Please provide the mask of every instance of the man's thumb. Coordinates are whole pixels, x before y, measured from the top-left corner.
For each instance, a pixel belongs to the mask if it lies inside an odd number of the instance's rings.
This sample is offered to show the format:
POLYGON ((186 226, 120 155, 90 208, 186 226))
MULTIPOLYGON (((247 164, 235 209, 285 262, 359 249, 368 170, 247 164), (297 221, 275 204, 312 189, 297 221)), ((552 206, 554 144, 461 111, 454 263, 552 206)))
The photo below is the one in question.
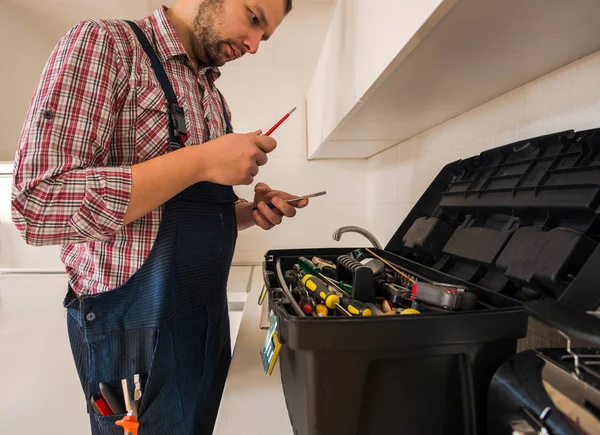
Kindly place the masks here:
POLYGON ((264 183, 260 182, 256 184, 254 189, 255 193, 265 193, 269 191, 267 190, 270 190, 269 186, 264 183))

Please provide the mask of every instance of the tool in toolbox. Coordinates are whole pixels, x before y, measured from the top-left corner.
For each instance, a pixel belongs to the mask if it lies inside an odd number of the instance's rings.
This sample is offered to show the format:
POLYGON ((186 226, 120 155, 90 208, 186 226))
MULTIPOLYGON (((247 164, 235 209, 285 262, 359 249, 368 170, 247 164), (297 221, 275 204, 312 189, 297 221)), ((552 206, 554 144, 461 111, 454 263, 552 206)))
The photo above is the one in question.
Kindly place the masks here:
POLYGON ((382 285, 382 292, 384 297, 391 302, 397 305, 404 305, 408 307, 412 305, 411 297, 412 293, 411 289, 404 287, 394 283, 390 283, 384 282, 382 285))
MULTIPOLYGON (((337 281, 322 274, 320 269, 311 261, 304 257, 299 257, 297 264, 302 271, 306 274, 314 275, 319 277, 336 288, 336 289, 344 294, 349 295, 348 288, 347 284, 342 282, 337 281)), ((351 291, 351 285, 350 288, 351 291)))
POLYGON ((323 304, 317 304, 316 308, 316 312, 318 317, 327 317, 329 314, 328 308, 323 304))
POLYGON ((282 290, 286 296, 291 306, 295 313, 301 317, 305 317, 305 314, 294 297, 292 293, 288 287, 283 276, 281 272, 281 268, 280 259, 277 259, 277 275, 281 285, 282 290))
POLYGON ((137 435, 139 426, 139 423, 137 418, 138 410, 134 402, 132 402, 128 386, 127 379, 123 379, 121 380, 124 399, 127 415, 120 420, 119 420, 114 423, 118 426, 123 427, 125 435, 137 435))
POLYGON ((333 269, 337 268, 336 267, 335 263, 328 260, 326 260, 316 256, 313 256, 312 260, 313 264, 314 264, 321 269, 323 268, 321 267, 329 267, 333 269))
POLYGON ((412 286, 411 300, 417 300, 449 310, 470 310, 474 309, 477 303, 477 296, 473 293, 469 292, 463 287, 446 284, 438 284, 438 285, 417 281, 412 286))
POLYGON ((372 310, 364 303, 360 301, 345 297, 340 298, 341 305, 351 314, 357 316, 372 316, 372 310))
POLYGON ((340 303, 340 298, 335 294, 329 291, 328 287, 323 281, 316 277, 308 274, 306 274, 302 279, 302 283, 305 287, 317 301, 322 302, 328 307, 326 308, 334 309, 336 308, 346 315, 351 317, 351 315, 340 303))
POLYGON ((333 262, 314 256, 312 259, 313 264, 314 264, 319 268, 321 272, 329 278, 334 279, 336 278, 336 266, 333 262))
POLYGON ((391 269, 412 283, 414 283, 416 280, 412 277, 406 273, 402 271, 380 256, 375 253, 371 250, 367 248, 365 248, 366 251, 381 261, 391 269))

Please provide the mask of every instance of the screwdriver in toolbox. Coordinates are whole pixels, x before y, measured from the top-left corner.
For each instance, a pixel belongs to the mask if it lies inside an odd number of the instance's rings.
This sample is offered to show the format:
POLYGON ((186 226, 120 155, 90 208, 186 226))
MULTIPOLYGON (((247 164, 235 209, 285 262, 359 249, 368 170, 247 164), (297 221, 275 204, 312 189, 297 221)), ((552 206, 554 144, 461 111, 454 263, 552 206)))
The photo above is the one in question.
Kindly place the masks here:
POLYGON ((310 292, 317 301, 322 302, 329 308, 334 309, 336 308, 349 317, 353 316, 340 304, 340 298, 329 290, 326 284, 320 279, 307 273, 302 279, 302 283, 306 289, 310 292))
POLYGON ((372 310, 366 304, 359 300, 353 299, 347 297, 343 297, 339 299, 341 304, 350 314, 358 316, 372 316, 372 310))
POLYGON ((346 284, 345 283, 341 283, 330 278, 321 273, 321 270, 309 260, 303 256, 298 259, 298 264, 301 270, 308 274, 317 276, 333 286, 344 294, 349 295, 352 293, 352 287, 346 284), (344 284, 346 288, 342 288, 342 284, 344 284))

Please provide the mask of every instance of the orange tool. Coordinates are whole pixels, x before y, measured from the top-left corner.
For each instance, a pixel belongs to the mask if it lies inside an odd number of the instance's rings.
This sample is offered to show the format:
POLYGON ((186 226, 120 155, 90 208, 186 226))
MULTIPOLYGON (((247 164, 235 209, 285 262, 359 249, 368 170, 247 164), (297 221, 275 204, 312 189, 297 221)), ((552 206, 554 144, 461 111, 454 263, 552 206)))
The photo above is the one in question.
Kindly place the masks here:
POLYGON ((124 393, 125 404, 127 411, 127 415, 123 419, 116 421, 116 425, 123 427, 125 435, 137 435, 139 426, 139 423, 137 417, 137 408, 134 413, 131 402, 131 398, 129 394, 127 379, 122 379, 123 395, 124 393))

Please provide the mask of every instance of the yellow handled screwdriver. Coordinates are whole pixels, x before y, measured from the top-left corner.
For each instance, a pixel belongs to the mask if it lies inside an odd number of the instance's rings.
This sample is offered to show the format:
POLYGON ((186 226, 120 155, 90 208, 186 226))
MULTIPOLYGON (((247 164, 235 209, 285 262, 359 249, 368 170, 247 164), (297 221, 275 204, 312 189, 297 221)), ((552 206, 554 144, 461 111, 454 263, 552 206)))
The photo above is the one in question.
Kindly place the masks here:
POLYGON ((327 285, 320 279, 307 273, 302 279, 302 283, 304 286, 317 301, 322 302, 330 309, 334 309, 336 308, 347 316, 351 317, 350 313, 340 305, 340 297, 330 291, 327 285))
POLYGON ((353 299, 346 297, 342 297, 340 301, 341 304, 347 311, 353 315, 362 316, 372 316, 372 311, 366 304, 359 300, 353 299))

